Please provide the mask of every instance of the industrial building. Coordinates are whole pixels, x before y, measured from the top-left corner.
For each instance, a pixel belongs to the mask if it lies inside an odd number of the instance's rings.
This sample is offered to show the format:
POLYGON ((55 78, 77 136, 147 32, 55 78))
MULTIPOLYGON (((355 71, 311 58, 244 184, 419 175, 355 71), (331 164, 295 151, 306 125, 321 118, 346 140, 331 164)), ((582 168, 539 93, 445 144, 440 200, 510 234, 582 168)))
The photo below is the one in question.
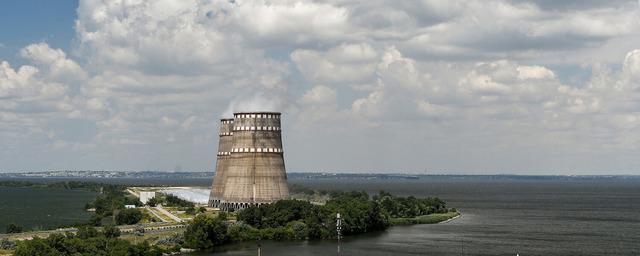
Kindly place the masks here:
POLYGON ((242 112, 234 114, 234 119, 221 119, 219 134, 220 138, 216 164, 216 169, 208 204, 212 207, 216 207, 224 210, 235 209, 243 209, 252 206, 288 198, 289 194, 282 147, 280 113, 272 112, 242 112))

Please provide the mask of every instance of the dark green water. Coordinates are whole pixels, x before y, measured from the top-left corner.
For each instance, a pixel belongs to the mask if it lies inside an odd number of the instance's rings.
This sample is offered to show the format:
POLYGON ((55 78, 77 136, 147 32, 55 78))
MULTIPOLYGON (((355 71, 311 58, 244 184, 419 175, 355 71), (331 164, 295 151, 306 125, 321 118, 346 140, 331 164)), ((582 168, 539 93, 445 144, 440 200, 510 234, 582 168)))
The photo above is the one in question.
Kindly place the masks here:
MULTIPOLYGON (((413 255, 538 255, 640 255, 640 181, 519 181, 473 180, 445 180, 387 181, 317 180, 293 182, 320 189, 357 190, 376 192, 381 189, 400 195, 438 196, 461 210, 463 216, 445 224, 402 226, 391 228, 384 232, 347 238, 341 246, 342 255, 360 256, 413 255)), ((337 245, 335 241, 325 241, 277 242, 267 241, 262 243, 262 255, 294 256, 337 255, 337 245)), ((225 247, 214 253, 205 253, 200 255, 256 255, 256 242, 225 247)))
MULTIPOLYGON (((384 232, 348 237, 341 245, 342 255, 360 256, 415 255, 539 255, 640 255, 640 179, 624 180, 497 180, 472 178, 468 179, 429 179, 415 180, 313 180, 295 179, 288 181, 317 189, 338 190, 361 190, 374 193, 380 190, 385 190, 397 195, 438 196, 463 213, 462 217, 444 224, 403 226, 391 228, 384 232)), ((73 223, 66 217, 87 218, 81 207, 94 195, 78 191, 45 191, 11 189, 7 191, 0 188, 0 226, 9 218, 26 225, 43 225, 48 222, 73 223), (62 211, 70 214, 60 214, 54 211, 62 211), (67 216, 60 220, 57 216, 67 216)), ((335 241, 302 241, 284 242, 262 241, 262 255, 296 256, 337 255, 337 245, 335 241)), ((226 246, 213 253, 201 253, 196 255, 256 255, 256 242, 226 246)), ((176 181, 140 179, 136 183, 170 184, 176 181)), ((209 179, 188 181, 183 184, 201 186, 211 184, 209 179)), ((131 183, 131 180, 101 179, 99 182, 131 183)))
POLYGON ((96 197, 96 193, 87 191, 41 188, 22 188, 0 187, 0 233, 4 233, 6 229, 6 225, 10 223, 15 223, 20 225, 27 229, 47 229, 59 227, 61 225, 68 225, 88 220, 90 214, 84 211, 84 205, 96 197))

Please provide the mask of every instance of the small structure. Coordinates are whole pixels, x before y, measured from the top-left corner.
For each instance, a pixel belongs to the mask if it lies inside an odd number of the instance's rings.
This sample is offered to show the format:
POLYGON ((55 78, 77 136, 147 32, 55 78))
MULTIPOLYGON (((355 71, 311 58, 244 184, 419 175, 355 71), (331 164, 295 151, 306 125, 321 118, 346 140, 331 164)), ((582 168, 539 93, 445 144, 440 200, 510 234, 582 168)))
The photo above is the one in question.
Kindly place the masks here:
POLYGON ((150 200, 156 196, 156 193, 151 191, 152 192, 146 191, 140 191, 139 194, 139 199, 143 204, 147 204, 149 200, 150 200))
POLYGON ((137 207, 134 205, 125 205, 125 208, 128 209, 133 209, 137 207))

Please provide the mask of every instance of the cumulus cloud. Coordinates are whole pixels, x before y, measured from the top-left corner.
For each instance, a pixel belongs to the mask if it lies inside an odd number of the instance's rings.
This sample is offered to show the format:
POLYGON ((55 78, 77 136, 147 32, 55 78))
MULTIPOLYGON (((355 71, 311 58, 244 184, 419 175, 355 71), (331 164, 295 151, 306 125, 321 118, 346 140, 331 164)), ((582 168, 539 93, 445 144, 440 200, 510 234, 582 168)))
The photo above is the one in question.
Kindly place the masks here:
POLYGON ((179 164, 187 168, 212 169, 215 152, 218 119, 239 111, 284 111, 285 145, 291 156, 287 165, 297 170, 319 168, 369 170, 412 170, 437 169, 517 171, 572 169, 587 170, 608 167, 624 173, 623 167, 640 166, 637 159, 620 164, 606 160, 638 151, 640 64, 638 8, 637 1, 568 1, 522 0, 393 2, 374 0, 364 4, 356 1, 135 1, 82 0, 78 5, 73 49, 68 53, 42 42, 28 45, 18 52, 27 64, 15 68, 6 61, 0 61, 0 139, 12 141, 0 160, 12 167, 28 167, 166 169, 179 164), (30 152, 54 152, 35 165, 22 164, 15 156, 30 152), (65 152, 83 153, 83 160, 67 165, 65 152), (322 161, 312 156, 326 155, 322 161))

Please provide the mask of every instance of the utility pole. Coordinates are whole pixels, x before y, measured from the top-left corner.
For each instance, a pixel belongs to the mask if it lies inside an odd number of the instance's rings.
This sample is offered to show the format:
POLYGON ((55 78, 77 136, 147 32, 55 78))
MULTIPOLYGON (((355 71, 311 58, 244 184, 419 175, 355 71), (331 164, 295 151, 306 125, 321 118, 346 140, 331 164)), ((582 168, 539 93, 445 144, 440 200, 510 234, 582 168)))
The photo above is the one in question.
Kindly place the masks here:
POLYGON ((341 254, 340 250, 341 232, 342 226, 341 228, 342 222, 340 214, 341 213, 337 213, 336 218, 336 222, 337 240, 338 244, 337 247, 337 255, 340 256, 341 254))
POLYGON ((261 256, 261 246, 260 239, 258 240, 257 251, 257 256, 261 256))

